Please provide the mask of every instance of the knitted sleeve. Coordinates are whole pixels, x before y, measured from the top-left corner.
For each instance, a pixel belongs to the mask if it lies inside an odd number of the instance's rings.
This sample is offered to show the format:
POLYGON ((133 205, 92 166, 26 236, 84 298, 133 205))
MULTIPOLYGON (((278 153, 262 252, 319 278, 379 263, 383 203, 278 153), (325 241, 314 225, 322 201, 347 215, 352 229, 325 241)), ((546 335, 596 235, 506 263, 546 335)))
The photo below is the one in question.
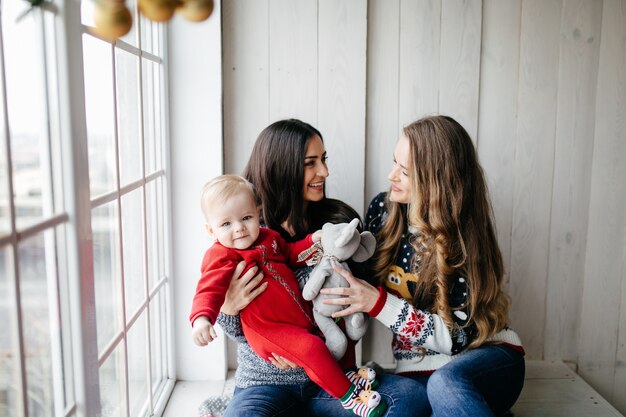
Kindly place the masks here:
POLYGON ((222 328, 226 335, 234 340, 239 343, 246 342, 243 332, 240 317, 239 315, 228 315, 221 312, 218 315, 216 322, 222 328))
POLYGON ((453 312, 454 325, 450 329, 440 316, 415 307, 405 300, 389 293, 381 288, 381 294, 376 305, 370 314, 390 329, 394 334, 394 351, 396 355, 403 356, 403 353, 409 355, 420 347, 436 352, 448 355, 454 355, 464 350, 476 337, 475 327, 470 322, 468 325, 468 313, 466 308, 454 308, 464 306, 467 295, 467 288, 464 278, 458 277, 452 287, 449 299, 453 312))

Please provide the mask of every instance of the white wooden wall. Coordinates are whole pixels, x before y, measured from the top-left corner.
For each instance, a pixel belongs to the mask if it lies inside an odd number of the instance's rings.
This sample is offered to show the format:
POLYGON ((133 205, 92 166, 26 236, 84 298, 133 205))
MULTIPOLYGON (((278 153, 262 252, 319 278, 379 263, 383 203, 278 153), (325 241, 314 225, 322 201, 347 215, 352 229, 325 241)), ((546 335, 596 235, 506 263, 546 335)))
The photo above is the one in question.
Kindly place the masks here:
MULTIPOLYGON (((498 236, 507 267, 506 288, 512 298, 511 325, 521 334, 529 358, 562 359, 577 362, 582 375, 621 411, 626 412, 626 240, 626 0, 226 0, 222 2, 224 121, 224 164, 226 172, 241 173, 257 135, 269 123, 287 117, 301 118, 321 129, 330 158, 329 194, 346 201, 362 212, 374 194, 386 188, 393 147, 402 127, 423 115, 441 113, 455 117, 468 129, 475 143, 488 178, 497 222, 498 236)), ((388 332, 375 326, 363 344, 363 359, 390 363, 388 332)))

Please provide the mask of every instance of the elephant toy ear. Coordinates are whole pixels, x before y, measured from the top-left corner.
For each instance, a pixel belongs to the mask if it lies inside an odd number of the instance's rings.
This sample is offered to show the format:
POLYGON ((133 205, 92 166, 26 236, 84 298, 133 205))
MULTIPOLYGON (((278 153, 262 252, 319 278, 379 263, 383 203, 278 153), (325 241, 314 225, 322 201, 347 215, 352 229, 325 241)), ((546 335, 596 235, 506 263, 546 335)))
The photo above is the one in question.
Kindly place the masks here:
POLYGON ((361 239, 359 247, 355 253, 352 257, 353 260, 357 262, 362 262, 370 258, 374 253, 376 246, 376 240, 372 233, 368 231, 361 233, 361 239))
POLYGON ((341 232, 335 241, 335 247, 343 247, 347 245, 353 238, 357 229, 359 222, 358 218, 354 218, 350 223, 345 225, 341 231, 341 232))

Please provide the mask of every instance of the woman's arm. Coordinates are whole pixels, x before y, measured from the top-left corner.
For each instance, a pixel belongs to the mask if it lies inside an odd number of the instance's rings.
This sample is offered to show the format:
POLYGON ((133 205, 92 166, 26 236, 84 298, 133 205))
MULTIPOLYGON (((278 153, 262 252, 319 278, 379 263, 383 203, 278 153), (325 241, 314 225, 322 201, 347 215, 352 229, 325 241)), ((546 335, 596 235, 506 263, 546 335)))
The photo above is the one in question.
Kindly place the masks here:
POLYGON ((236 267, 231 279, 229 287, 226 293, 225 300, 220 310, 222 313, 230 315, 238 315, 240 311, 244 309, 247 305, 267 288, 267 281, 259 285, 264 276, 256 265, 252 266, 245 274, 242 274, 246 267, 245 261, 241 261, 236 267))
POLYGON ((237 266, 232 276, 232 278, 219 314, 217 318, 217 322, 228 336, 239 342, 245 342, 239 314, 249 303, 266 289, 268 284, 265 282, 259 285, 263 278, 263 273, 259 271, 257 265, 252 267, 242 275, 247 265, 243 260, 237 266))
POLYGON ((454 314, 455 325, 453 329, 449 328, 440 316, 417 308, 410 304, 406 300, 387 293, 384 289, 374 287, 366 282, 354 277, 352 273, 341 268, 334 269, 346 278, 351 287, 343 288, 332 288, 323 289, 321 293, 340 295, 344 297, 326 300, 325 303, 330 304, 345 305, 349 307, 334 314, 333 317, 343 317, 355 312, 364 312, 369 314, 391 329, 396 336, 396 342, 402 344, 402 350, 411 350, 418 347, 423 347, 430 350, 450 355, 456 354, 465 349, 474 338, 474 326, 463 327, 467 322, 467 313, 459 309, 459 315, 454 314))
MULTIPOLYGON (((230 285, 226 293, 226 297, 219 314, 217 318, 217 322, 222 328, 226 335, 239 343, 247 343, 243 331, 239 314, 247 305, 267 288, 267 281, 259 285, 264 276, 263 273, 259 271, 257 266, 252 267, 242 275, 247 265, 242 261, 237 266, 233 274, 230 285)), ((268 359, 273 365, 282 370, 293 369, 298 368, 298 365, 280 356, 274 354, 268 359)))

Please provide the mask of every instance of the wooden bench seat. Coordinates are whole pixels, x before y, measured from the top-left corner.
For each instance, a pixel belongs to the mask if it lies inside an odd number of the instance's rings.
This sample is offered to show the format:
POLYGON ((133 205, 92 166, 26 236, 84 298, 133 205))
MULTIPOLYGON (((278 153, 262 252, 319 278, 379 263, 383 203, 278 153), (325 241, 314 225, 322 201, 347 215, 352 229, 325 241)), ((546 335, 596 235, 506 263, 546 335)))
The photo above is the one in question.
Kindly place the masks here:
MULTIPOLYGON (((540 361, 527 361, 525 385, 520 397, 512 411, 514 417, 624 417, 588 384, 572 370, 562 362, 540 361)), ((179 381, 176 386, 165 410, 164 417, 177 417, 182 415, 193 416, 198 416, 198 407, 209 397, 223 394, 224 389, 232 394, 234 372, 230 372, 228 381, 198 382, 191 382, 179 381)))
POLYGON ((562 362, 543 361, 526 361, 526 376, 524 388, 516 404, 512 410, 515 417, 624 417, 618 411, 603 398, 588 384, 570 368, 562 362))

